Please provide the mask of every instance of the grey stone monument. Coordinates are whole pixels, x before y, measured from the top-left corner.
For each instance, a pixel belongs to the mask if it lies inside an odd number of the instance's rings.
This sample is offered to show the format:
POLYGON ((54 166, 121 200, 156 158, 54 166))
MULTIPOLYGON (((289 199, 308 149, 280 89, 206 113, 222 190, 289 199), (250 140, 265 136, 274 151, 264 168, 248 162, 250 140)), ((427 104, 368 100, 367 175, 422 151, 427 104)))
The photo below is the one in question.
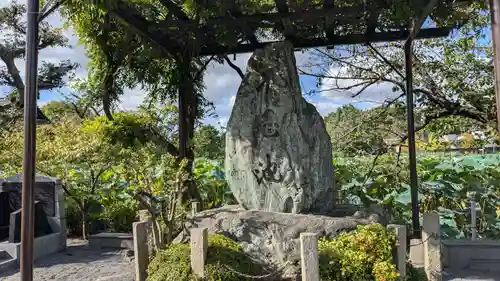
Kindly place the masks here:
POLYGON ((235 197, 243 208, 288 213, 304 213, 325 214, 332 210, 335 204, 334 187, 334 171, 330 138, 326 131, 324 121, 313 105, 309 103, 302 97, 293 49, 290 42, 272 44, 254 52, 248 62, 247 72, 238 91, 232 113, 227 126, 225 168, 226 176, 235 197))
MULTIPOLYGON (((59 245, 54 245, 55 248, 66 248, 66 225, 64 192, 62 186, 61 181, 55 178, 37 175, 35 178, 35 200, 37 201, 35 213, 35 234, 44 235, 51 233, 60 233, 60 238, 59 245)), ((20 219, 22 179, 22 174, 18 174, 13 176, 0 180, 0 240, 12 240, 9 242, 18 242, 17 240, 12 237, 17 237, 20 232, 18 219, 20 219)))
MULTIPOLYGON (((53 233, 52 229, 51 227, 42 202, 36 200, 34 209, 35 211, 35 223, 34 236, 35 238, 39 237, 53 233)), ((21 224, 22 212, 20 208, 10 214, 9 237, 8 241, 11 243, 17 243, 21 242, 21 224)))

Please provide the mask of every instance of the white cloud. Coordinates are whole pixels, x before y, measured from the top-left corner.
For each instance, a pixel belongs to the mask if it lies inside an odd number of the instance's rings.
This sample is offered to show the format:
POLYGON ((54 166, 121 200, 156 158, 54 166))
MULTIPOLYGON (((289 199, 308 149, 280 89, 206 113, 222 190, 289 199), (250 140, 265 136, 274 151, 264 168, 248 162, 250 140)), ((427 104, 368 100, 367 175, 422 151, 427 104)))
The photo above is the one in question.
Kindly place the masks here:
POLYGON ((231 97, 229 101, 229 106, 232 106, 230 107, 234 106, 235 101, 236 99, 236 95, 235 95, 231 96, 231 97))
POLYGON ((136 108, 142 104, 146 96, 145 92, 138 88, 134 89, 126 89, 123 94, 120 98, 121 103, 118 106, 119 109, 124 111, 131 110, 135 109, 136 108))

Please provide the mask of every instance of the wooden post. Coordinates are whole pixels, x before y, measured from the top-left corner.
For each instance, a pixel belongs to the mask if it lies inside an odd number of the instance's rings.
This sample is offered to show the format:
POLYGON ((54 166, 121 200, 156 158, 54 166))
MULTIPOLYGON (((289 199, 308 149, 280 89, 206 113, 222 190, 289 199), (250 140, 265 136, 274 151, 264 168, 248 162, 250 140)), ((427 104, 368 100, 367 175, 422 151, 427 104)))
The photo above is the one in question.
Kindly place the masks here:
POLYGON ((208 228, 194 228, 190 230, 191 234, 191 267, 193 271, 198 277, 203 278, 205 277, 204 267, 206 262, 208 243, 207 239, 208 237, 208 228))
POLYGON ((148 229, 150 226, 150 221, 144 221, 140 222, 133 222, 133 235, 135 263, 136 277, 136 281, 145 281, 147 277, 147 270, 149 259, 148 234, 148 229))
POLYGON ((301 257, 301 269, 302 281, 320 281, 319 270, 319 266, 318 243, 318 235, 315 233, 300 233, 301 257))
POLYGON ((192 216, 194 217, 200 210, 200 202, 195 201, 193 202, 192 203, 192 216))
POLYGON ((388 229, 394 232, 396 236, 396 248, 397 246, 395 261, 396 259, 396 266, 401 277, 403 280, 406 276, 406 258, 407 238, 407 234, 406 227, 403 225, 390 225, 389 224, 388 229))
POLYGON ((428 213, 423 215, 423 219, 422 238, 424 249, 424 265, 426 274, 429 281, 441 281, 442 279, 441 249, 440 232, 440 222, 438 213, 428 213))

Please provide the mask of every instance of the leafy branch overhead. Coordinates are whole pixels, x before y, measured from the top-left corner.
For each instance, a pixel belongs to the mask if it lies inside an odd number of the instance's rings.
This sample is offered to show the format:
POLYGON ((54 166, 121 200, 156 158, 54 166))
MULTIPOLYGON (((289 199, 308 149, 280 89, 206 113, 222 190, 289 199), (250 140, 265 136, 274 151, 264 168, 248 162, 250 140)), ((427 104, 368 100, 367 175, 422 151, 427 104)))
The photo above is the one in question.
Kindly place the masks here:
MULTIPOLYGON (((24 100, 24 90, 25 86, 20 71, 15 62, 18 59, 24 59, 25 55, 26 22, 24 18, 26 11, 25 5, 17 3, 15 0, 11 5, 0 8, 0 25, 3 35, 0 41, 0 86, 6 86, 11 88, 12 92, 10 98, 11 103, 1 106, 0 111, 10 116, 9 118, 2 116, 2 120, 13 119, 19 119, 22 113, 22 109, 24 100)), ((39 90, 51 90, 65 86, 64 77, 71 73, 78 65, 68 60, 64 60, 59 62, 42 62, 38 70, 38 84, 39 90)), ((67 39, 63 34, 63 28, 53 28, 46 22, 40 22, 38 49, 42 50, 47 48, 68 47, 67 39)), ((38 118, 47 119, 39 109, 38 118)), ((5 127, 4 123, 1 127, 5 127)))
MULTIPOLYGON (((495 111, 492 55, 486 30, 490 23, 488 13, 479 5, 472 5, 468 10, 468 23, 453 32, 451 36, 445 38, 419 41, 414 42, 413 68, 414 92, 416 99, 415 104, 419 113, 415 121, 418 131, 430 126, 436 127, 440 120, 458 117, 486 128, 495 121, 495 111)), ((387 98, 381 107, 387 107, 403 102, 406 94, 405 86, 403 44, 398 42, 372 45, 338 47, 333 50, 315 49, 311 63, 314 67, 300 69, 301 74, 317 77, 320 94, 350 93, 346 98, 355 98, 359 100, 379 100, 381 95, 387 98)), ((453 133, 458 130, 450 128, 446 133, 453 133)), ((401 136, 401 141, 406 140, 406 132, 401 136)))
MULTIPOLYGON (((93 90, 86 93, 87 100, 95 101, 101 105, 106 116, 109 120, 113 120, 115 108, 126 89, 140 88, 147 93, 145 104, 150 106, 150 111, 157 109, 157 105, 163 103, 170 104, 177 101, 179 88, 186 84, 193 84, 194 98, 191 102, 194 109, 196 122, 211 112, 211 103, 203 97, 202 93, 204 89, 203 77, 208 64, 214 61, 222 61, 218 58, 199 58, 192 61, 187 68, 182 64, 165 55, 151 44, 148 40, 125 25, 118 19, 92 5, 83 5, 81 1, 68 1, 61 12, 85 46, 87 55, 90 59, 87 87, 93 90)), ((180 156, 179 150, 172 142, 173 138, 162 135, 158 127, 145 126, 133 127, 128 126, 139 139, 152 139, 168 153, 174 156, 180 156)), ((154 13, 150 16, 160 16, 154 13)), ((117 122, 116 126, 122 126, 117 122)))

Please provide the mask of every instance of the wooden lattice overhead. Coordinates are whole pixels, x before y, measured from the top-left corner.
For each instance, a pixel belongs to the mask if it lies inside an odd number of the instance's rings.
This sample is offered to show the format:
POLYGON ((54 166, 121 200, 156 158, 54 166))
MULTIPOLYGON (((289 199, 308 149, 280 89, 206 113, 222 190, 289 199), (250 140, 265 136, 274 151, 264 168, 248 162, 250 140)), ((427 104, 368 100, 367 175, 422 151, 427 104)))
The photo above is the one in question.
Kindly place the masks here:
POLYGON ((401 40, 407 39, 411 32, 414 23, 430 15, 432 22, 428 27, 420 29, 416 38, 431 38, 447 36, 454 27, 466 20, 466 8, 475 1, 417 0, 233 0, 198 0, 182 1, 166 0, 144 1, 149 4, 134 5, 127 1, 115 1, 106 8, 112 15, 150 39, 171 54, 190 53, 195 56, 200 55, 225 54, 250 52, 270 42, 285 40, 291 41, 296 48, 304 48, 401 40), (430 2, 432 9, 424 13, 430 2), (163 19, 158 21, 158 14, 163 19))

